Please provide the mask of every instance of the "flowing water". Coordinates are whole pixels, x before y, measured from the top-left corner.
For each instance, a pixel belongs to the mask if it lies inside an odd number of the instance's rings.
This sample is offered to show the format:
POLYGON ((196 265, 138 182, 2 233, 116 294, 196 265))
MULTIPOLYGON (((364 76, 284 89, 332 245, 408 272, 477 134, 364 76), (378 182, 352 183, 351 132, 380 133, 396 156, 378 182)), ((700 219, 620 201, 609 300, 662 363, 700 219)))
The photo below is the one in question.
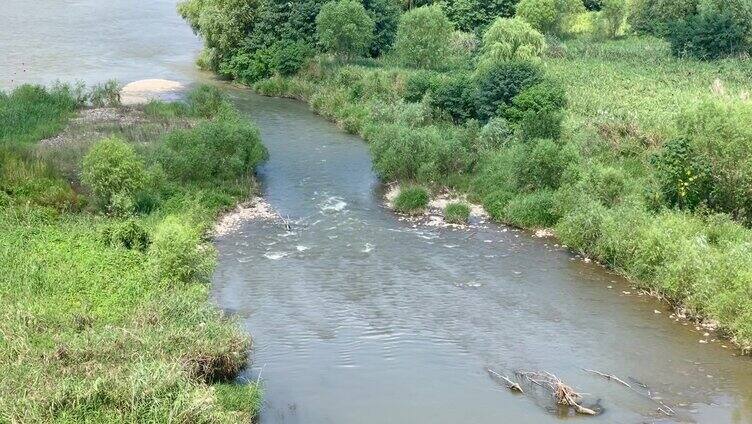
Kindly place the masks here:
MULTIPOLYGON (((226 87, 238 106, 258 123, 272 157, 259 171, 266 200, 293 224, 289 230, 279 222, 247 222, 235 233, 217 239, 221 259, 213 283, 217 304, 236 316, 255 336, 254 364, 243 377, 263 379, 266 393, 261 423, 545 423, 573 419, 610 423, 671 422, 752 423, 752 363, 718 342, 702 343, 704 332, 669 318, 670 310, 652 298, 637 295, 627 282, 593 264, 583 262, 551 240, 488 224, 468 231, 429 227, 399 220, 382 205, 382 188, 372 170, 367 145, 311 113, 304 104, 288 100, 263 98, 241 89, 226 87), (586 394, 586 403, 604 411, 595 418, 570 418, 542 396, 513 394, 487 374, 486 367, 511 376, 519 369, 550 371, 586 394), (615 374, 631 385, 632 389, 586 372, 583 367, 615 374), (677 413, 674 417, 658 412, 659 400, 677 413)), ((6 0, 0 16, 0 86, 7 88, 23 83, 83 79, 91 83, 115 77, 124 82, 142 78, 169 78, 191 83, 206 78, 191 67, 200 44, 174 13, 174 1, 6 0)))

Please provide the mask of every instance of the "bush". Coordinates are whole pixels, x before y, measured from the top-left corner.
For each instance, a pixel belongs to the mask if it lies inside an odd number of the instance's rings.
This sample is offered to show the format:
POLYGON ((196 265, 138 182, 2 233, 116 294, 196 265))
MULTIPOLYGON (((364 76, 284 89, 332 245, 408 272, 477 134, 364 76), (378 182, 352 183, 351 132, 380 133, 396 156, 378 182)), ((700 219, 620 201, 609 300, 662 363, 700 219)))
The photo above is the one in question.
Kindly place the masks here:
POLYGON ((197 281, 208 281, 214 266, 214 253, 209 245, 201 245, 201 237, 196 229, 182 222, 180 217, 172 215, 167 217, 155 229, 152 242, 148 252, 150 264, 158 280, 171 283, 187 283, 197 281))
POLYGON ((497 117, 492 119, 482 127, 477 142, 479 151, 488 151, 495 150, 504 146, 512 140, 514 132, 508 121, 503 118, 497 117))
POLYGON ((490 193, 483 198, 483 204, 484 208, 493 219, 497 221, 503 221, 505 218, 505 211, 507 206, 515 196, 514 193, 506 189, 500 189, 490 193))
POLYGON ((311 47, 305 43, 298 41, 294 42, 281 42, 274 49, 273 67, 281 76, 291 76, 297 74, 300 70, 313 55, 313 51, 311 47))
POLYGON ((125 221, 115 223, 104 228, 102 232, 102 237, 105 244, 112 247, 123 247, 130 250, 135 250, 146 251, 150 243, 149 233, 134 219, 129 219, 125 221))
POLYGON ((483 35, 483 45, 479 68, 490 68, 495 62, 514 60, 528 60, 540 58, 546 46, 545 37, 524 20, 517 18, 497 18, 483 35))
POLYGON ((423 182, 439 181, 451 174, 461 174, 467 172, 473 162, 466 147, 457 139, 442 128, 432 126, 428 127, 411 128, 398 124, 380 126, 370 137, 370 146, 374 161, 374 168, 384 180, 415 180, 423 182))
POLYGON ((426 93, 434 91, 440 86, 440 74, 433 71, 419 70, 408 74, 405 84, 405 91, 403 97, 405 101, 412 102, 421 102, 426 93))
POLYGON ((573 17, 585 10, 581 0, 521 0, 518 4, 516 9, 518 18, 519 17, 526 21, 541 33, 558 35, 563 34, 569 31, 573 17))
POLYGON ((696 14, 699 0, 633 0, 628 18, 628 23, 633 31, 644 34, 661 35, 665 33, 671 23, 685 20, 696 14))
POLYGON ((523 139, 547 138, 556 139, 560 137, 562 124, 564 117, 562 110, 567 107, 567 102, 565 90, 560 84, 550 81, 545 81, 529 87, 513 98, 510 106, 503 110, 504 117, 515 127, 520 131, 523 139))
POLYGON ((465 224, 468 222, 470 211, 469 207, 463 203, 450 203, 445 206, 444 212, 444 217, 445 221, 449 223, 460 224, 465 224))
POLYGON ((504 212, 504 221, 516 226, 524 228, 544 228, 553 226, 557 220, 553 213, 554 207, 552 191, 542 190, 533 193, 520 195, 513 198, 507 205, 504 212))
POLYGON ((748 29, 744 24, 737 22, 731 14, 727 12, 720 13, 706 13, 694 16, 686 20, 670 24, 668 28, 667 37, 671 45, 672 54, 679 57, 689 56, 704 60, 710 60, 739 55, 750 51, 750 45, 748 35, 748 29))
POLYGON ((340 0, 328 2, 324 5, 316 18, 317 37, 324 50, 341 55, 349 59, 364 54, 370 46, 373 39, 374 27, 374 22, 361 3, 355 0, 340 0))
POLYGON ((528 62, 511 61, 497 63, 490 68, 482 72, 478 77, 478 117, 485 122, 501 113, 504 107, 508 106, 515 97, 527 88, 541 82, 543 78, 541 69, 538 65, 528 62))
POLYGON ((668 205, 692 210, 703 204, 707 205, 711 199, 711 173, 710 164, 705 162, 704 158, 700 158, 687 138, 676 138, 665 143, 659 152, 654 156, 652 161, 654 165, 657 179, 661 185, 664 200, 668 205))
POLYGON ((551 140, 540 140, 529 146, 525 145, 516 147, 522 152, 515 156, 511 164, 517 182, 516 185, 519 190, 528 192, 545 189, 556 189, 560 186, 562 179, 569 167, 577 161, 578 157, 573 145, 560 145, 551 140))
POLYGON ((111 212, 129 212, 133 210, 113 210, 113 203, 116 199, 121 207, 128 198, 132 199, 136 192, 142 188, 145 180, 145 166, 131 145, 117 138, 108 138, 100 141, 93 146, 83 159, 82 170, 82 181, 99 201, 102 207, 106 208, 111 212))
POLYGON ((477 90, 474 81, 468 75, 462 74, 454 74, 443 81, 436 87, 431 96, 430 101, 431 106, 436 108, 446 113, 450 116, 454 123, 462 123, 476 116, 477 90))
POLYGON ((186 182, 219 183, 233 181, 251 174, 256 166, 266 159, 267 153, 261 142, 259 131, 254 125, 241 119, 234 118, 200 123, 194 128, 174 131, 166 135, 162 141, 158 155, 158 160, 168 174, 177 179, 186 182))
POLYGON ((372 57, 378 57, 389 51, 393 46, 401 13, 401 9, 398 4, 390 0, 363 0, 363 5, 374 22, 374 36, 370 47, 369 52, 372 57))
POLYGON ((628 9, 627 0, 599 0, 601 4, 600 11, 597 15, 596 19, 597 21, 596 27, 599 34, 610 38, 614 38, 618 35, 626 17, 628 9))
POLYGON ((480 28, 485 27, 498 17, 512 17, 515 13, 515 6, 518 0, 449 0, 446 5, 446 11, 449 18, 461 31, 475 31, 480 28))
MULTIPOLYGON (((710 188, 709 205, 713 210, 728 213, 745 223, 752 223, 752 182, 752 106, 748 102, 728 100, 716 100, 703 103, 695 109, 682 114, 678 120, 679 137, 687 139, 691 148, 685 155, 695 156, 694 160, 688 164, 682 162, 680 153, 675 155, 678 159, 678 167, 685 167, 684 171, 694 171, 699 178, 691 182, 697 185, 694 190, 699 194, 704 191, 705 169, 709 169, 710 188)), ((680 149, 681 145, 670 147, 680 149)))
POLYGON ((191 115, 203 118, 212 118, 218 116, 222 111, 227 109, 228 105, 225 95, 216 87, 206 85, 202 85, 197 88, 189 92, 187 96, 187 102, 191 115))
POLYGON ((30 85, 22 85, 11 92, 7 95, 0 90, 0 142, 12 141, 21 144, 36 141, 54 135, 61 130, 78 105, 69 88, 65 86, 49 89, 40 86, 30 85))
POLYGON ((420 7, 409 11, 402 15, 398 28, 395 46, 396 54, 404 65, 421 68, 436 69, 444 66, 450 54, 449 47, 453 29, 452 23, 447 18, 439 5, 420 7))
POLYGON ((427 206, 429 201, 429 196, 428 191, 424 188, 416 186, 410 186, 401 189, 399 194, 394 201, 394 207, 397 212, 408 214, 421 214, 427 206))

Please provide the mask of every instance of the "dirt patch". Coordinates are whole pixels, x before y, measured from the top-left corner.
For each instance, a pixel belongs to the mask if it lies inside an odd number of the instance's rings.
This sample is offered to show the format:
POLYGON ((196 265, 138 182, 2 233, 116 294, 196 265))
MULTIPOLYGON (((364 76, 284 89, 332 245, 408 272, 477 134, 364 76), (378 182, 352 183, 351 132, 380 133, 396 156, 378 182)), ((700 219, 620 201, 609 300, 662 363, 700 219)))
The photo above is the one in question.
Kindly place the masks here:
POLYGON ((256 220, 265 220, 269 221, 281 219, 279 215, 262 197, 257 197, 250 201, 239 205, 232 211, 222 216, 217 222, 212 232, 212 236, 222 236, 230 234, 236 231, 243 223, 256 220))

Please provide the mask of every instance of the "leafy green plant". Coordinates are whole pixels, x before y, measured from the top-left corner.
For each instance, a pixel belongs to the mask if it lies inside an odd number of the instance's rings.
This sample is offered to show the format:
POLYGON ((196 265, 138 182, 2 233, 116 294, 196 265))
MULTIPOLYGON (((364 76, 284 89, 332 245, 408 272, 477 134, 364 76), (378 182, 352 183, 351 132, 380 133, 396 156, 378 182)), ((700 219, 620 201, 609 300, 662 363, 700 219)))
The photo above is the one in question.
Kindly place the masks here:
POLYGON ((402 15, 397 31, 395 46, 395 51, 401 62, 407 66, 428 69, 436 69, 444 66, 449 55, 449 43, 454 29, 452 24, 438 5, 420 7, 409 11, 402 15))
POLYGON ((462 123, 476 116, 477 90, 474 80, 468 75, 459 73, 442 80, 432 92, 430 99, 431 106, 440 110, 448 114, 455 123, 462 123))
POLYGON ((519 18, 497 18, 483 35, 483 45, 479 68, 490 68, 495 62, 514 60, 530 60, 540 58, 546 46, 545 38, 527 22, 519 18))
POLYGON ((111 212, 129 212, 127 206, 128 199, 132 199, 136 192, 144 186, 145 168, 143 162, 131 145, 118 138, 108 138, 102 140, 94 145, 83 159, 82 170, 82 181, 99 200, 100 204, 111 212), (120 206, 119 210, 125 205, 125 210, 118 211, 113 210, 113 206, 120 206), (117 201, 117 205, 113 203, 117 201))
POLYGON ((172 215, 167 217, 155 228, 152 238, 152 242, 148 252, 149 262, 158 280, 171 283, 207 282, 214 267, 214 252, 209 246, 201 244, 201 239, 196 229, 185 223, 186 218, 172 215))
POLYGON ((596 17, 596 32, 609 38, 615 38, 619 33, 627 16, 628 8, 627 0, 600 0, 600 10, 596 17))
POLYGON ((302 42, 298 41, 296 42, 282 42, 278 44, 274 50, 273 65, 275 70, 282 76, 291 76, 297 74, 313 55, 313 49, 308 45, 302 42))
POLYGON ((374 36, 369 51, 370 55, 374 57, 378 57, 391 50, 395 40, 399 21, 402 10, 396 2, 389 0, 363 0, 363 5, 374 22, 374 36))
POLYGON ((541 69, 538 65, 525 61, 498 62, 490 68, 481 72, 478 78, 478 116, 483 122, 501 114, 504 108, 510 104, 513 98, 529 87, 541 82, 543 78, 541 69))
POLYGON ((121 222, 114 223, 105 227, 102 232, 102 238, 105 244, 112 247, 122 247, 126 249, 130 249, 144 251, 149 247, 150 241, 149 234, 137 220, 131 218, 121 222))
POLYGON ((548 80, 529 87, 513 98, 510 106, 503 109, 503 116, 520 131, 523 139, 547 138, 558 139, 561 134, 561 128, 564 117, 563 112, 567 105, 565 89, 557 83, 548 80))
POLYGON ((440 76, 437 72, 424 70, 417 70, 417 71, 409 73, 405 83, 405 89, 403 97, 405 101, 412 102, 420 102, 427 92, 435 91, 440 86, 440 76))
POLYGON ((91 89, 88 96, 90 102, 93 107, 114 107, 119 106, 121 102, 120 87, 116 80, 109 80, 107 82, 95 85, 91 89))
POLYGON ((421 214, 427 206, 429 201, 429 196, 428 192, 425 188, 416 186, 409 186, 401 189, 394 201, 394 207, 397 212, 408 214, 421 214))
POLYGON ((267 158, 267 152, 261 143, 259 131, 255 126, 238 118, 228 118, 215 121, 201 123, 193 128, 177 130, 166 135, 162 141, 157 157, 167 174, 176 179, 187 182, 209 183, 230 182, 251 175, 257 165, 267 158))
POLYGON ((486 151, 495 150, 504 146, 511 141, 514 135, 514 131, 509 122, 505 118, 497 117, 488 121, 481 129, 477 142, 480 151, 486 151))
POLYGON ((316 18, 317 36, 320 44, 327 51, 341 55, 349 59, 364 54, 370 46, 373 39, 374 27, 374 22, 360 2, 355 0, 338 0, 329 2, 324 5, 316 18))
POLYGON ((450 203, 445 206, 444 212, 444 218, 446 222, 457 224, 466 224, 468 220, 470 213, 470 209, 466 204, 462 203, 450 203))
POLYGON ((451 0, 446 3, 445 9, 449 18, 461 31, 475 31, 488 25, 498 17, 512 17, 515 13, 515 6, 518 0, 451 0))
POLYGON ((747 53, 752 49, 748 36, 748 29, 744 24, 737 22, 731 14, 727 12, 721 13, 705 13, 694 16, 686 20, 673 23, 668 26, 667 37, 671 45, 671 50, 674 55, 680 57, 688 56, 706 60, 710 60, 747 53))
POLYGON ((691 143, 685 138, 676 138, 665 143, 660 151, 653 159, 653 163, 656 169, 657 179, 661 185, 664 198, 667 204, 682 208, 693 209, 703 204, 709 204, 711 197, 711 186, 710 164, 698 155, 691 143))
POLYGON ((569 31, 573 18, 585 9, 581 0, 521 0, 517 5, 516 12, 519 17, 526 21, 536 29, 542 33, 560 35, 569 31))
POLYGON ((203 118, 213 118, 220 114, 223 110, 227 110, 228 104, 225 95, 216 87, 208 85, 202 85, 192 90, 187 94, 187 103, 192 115, 203 118))

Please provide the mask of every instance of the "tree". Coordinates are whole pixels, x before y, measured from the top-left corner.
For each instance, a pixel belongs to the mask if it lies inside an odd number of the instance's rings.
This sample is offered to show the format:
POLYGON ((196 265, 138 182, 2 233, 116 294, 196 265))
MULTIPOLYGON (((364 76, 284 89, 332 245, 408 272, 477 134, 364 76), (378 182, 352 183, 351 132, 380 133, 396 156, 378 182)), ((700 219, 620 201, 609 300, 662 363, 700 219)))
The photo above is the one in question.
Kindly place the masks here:
POLYGON ((509 17, 514 16, 517 0, 452 0, 446 3, 446 13, 450 20, 462 31, 474 31, 479 28, 485 27, 499 17, 509 17))
POLYGON ((398 56, 403 64, 420 68, 433 69, 438 68, 444 64, 450 53, 449 45, 453 31, 453 26, 439 5, 425 6, 408 11, 402 17, 398 27, 395 48, 398 56))
POLYGON ((363 0, 363 5, 375 23, 374 38, 369 51, 372 57, 377 57, 390 50, 395 40, 397 28, 402 10, 395 0, 363 0))
POLYGON ((581 0, 521 0, 517 7, 517 15, 529 23, 537 30, 545 34, 554 34, 556 35, 565 33, 569 30, 573 17, 585 9, 581 0))
POLYGON ((370 46, 373 39, 374 27, 374 21, 368 14, 362 4, 354 0, 340 0, 329 2, 324 5, 316 18, 317 35, 320 44, 326 50, 349 58, 365 53, 370 46))
POLYGON ((482 54, 478 65, 479 69, 490 67, 494 63, 500 61, 537 59, 542 54, 546 44, 543 35, 526 22, 518 18, 498 18, 488 29, 483 36, 482 54))
POLYGON ((598 13, 598 27, 600 32, 610 38, 615 38, 618 34, 625 19, 628 7, 627 0, 601 0, 601 9, 598 13))

